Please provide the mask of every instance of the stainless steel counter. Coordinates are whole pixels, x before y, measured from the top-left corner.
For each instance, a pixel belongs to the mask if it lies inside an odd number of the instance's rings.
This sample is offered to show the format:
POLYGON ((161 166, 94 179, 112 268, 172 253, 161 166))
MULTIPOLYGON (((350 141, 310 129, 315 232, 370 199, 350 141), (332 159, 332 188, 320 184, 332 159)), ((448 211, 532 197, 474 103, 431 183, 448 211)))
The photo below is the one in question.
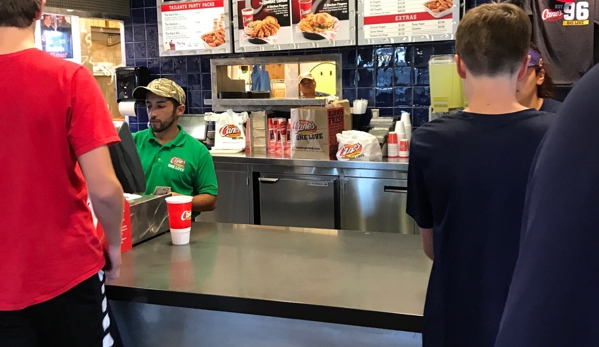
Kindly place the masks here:
POLYGON ((418 233, 413 219, 406 214, 407 192, 407 173, 408 163, 388 160, 381 162, 345 162, 341 161, 292 159, 280 154, 271 154, 242 153, 235 155, 214 155, 214 161, 219 187, 218 206, 215 211, 201 214, 199 221, 211 222, 327 228, 350 230, 386 232, 411 234, 418 233))
POLYGON ((386 158, 381 162, 342 161, 328 160, 290 159, 289 155, 269 153, 243 153, 227 155, 221 154, 214 154, 213 159, 215 163, 259 164, 283 166, 304 167, 327 168, 351 169, 389 170, 394 171, 407 172, 408 166, 407 160, 401 159, 390 159, 386 158))
POLYGON ((184 246, 173 246, 170 241, 170 234, 166 234, 146 242, 123 254, 121 277, 115 285, 107 287, 108 297, 113 300, 285 318, 405 331, 420 331, 424 300, 431 263, 421 251, 420 236, 395 234, 230 224, 193 223, 191 244, 184 246))

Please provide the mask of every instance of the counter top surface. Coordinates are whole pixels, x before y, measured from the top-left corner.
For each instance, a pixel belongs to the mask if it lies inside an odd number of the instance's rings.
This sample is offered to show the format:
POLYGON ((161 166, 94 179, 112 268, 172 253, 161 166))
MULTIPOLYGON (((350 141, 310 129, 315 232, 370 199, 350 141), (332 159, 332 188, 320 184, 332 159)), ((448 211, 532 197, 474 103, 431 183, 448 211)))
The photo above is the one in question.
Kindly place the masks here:
POLYGON ((414 331, 419 331, 428 278, 432 262, 427 259, 421 249, 419 236, 383 233, 208 223, 193 223, 190 245, 173 246, 168 233, 135 247, 132 251, 123 254, 121 277, 108 291, 109 298, 119 300, 133 300, 151 303, 265 315, 414 331))
POLYGON ((290 154, 264 153, 246 153, 242 152, 235 154, 213 154, 213 159, 215 163, 238 163, 265 164, 289 166, 301 166, 331 168, 364 169, 405 171, 406 173, 408 169, 408 159, 395 159, 385 158, 380 162, 352 161, 323 160, 313 159, 300 159, 290 158, 290 154))

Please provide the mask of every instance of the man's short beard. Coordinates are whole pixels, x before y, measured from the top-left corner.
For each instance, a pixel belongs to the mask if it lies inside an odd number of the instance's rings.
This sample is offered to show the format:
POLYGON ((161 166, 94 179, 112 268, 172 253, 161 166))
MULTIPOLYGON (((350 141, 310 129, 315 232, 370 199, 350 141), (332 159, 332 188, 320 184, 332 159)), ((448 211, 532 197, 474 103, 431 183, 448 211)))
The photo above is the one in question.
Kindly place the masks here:
POLYGON ((175 121, 177 116, 175 115, 177 114, 176 110, 174 110, 170 118, 164 121, 159 121, 159 123, 157 124, 150 123, 150 127, 152 128, 153 132, 158 133, 162 132, 170 128, 175 121))

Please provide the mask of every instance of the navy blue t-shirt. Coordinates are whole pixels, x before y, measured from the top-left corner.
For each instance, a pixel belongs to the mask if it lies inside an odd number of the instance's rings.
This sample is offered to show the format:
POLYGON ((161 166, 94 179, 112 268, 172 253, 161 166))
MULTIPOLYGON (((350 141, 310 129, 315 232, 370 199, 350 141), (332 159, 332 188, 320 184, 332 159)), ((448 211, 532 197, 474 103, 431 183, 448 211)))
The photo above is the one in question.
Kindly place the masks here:
POLYGON ((540 148, 532 168, 523 225, 521 248, 496 346, 501 347, 543 347, 550 346, 595 347, 599 345, 599 97, 599 66, 596 66, 577 82, 560 109, 557 119, 548 132, 540 148))
POLYGON ((494 345, 518 252, 526 186, 533 157, 554 115, 531 109, 504 115, 487 115, 463 113, 441 117, 418 128, 413 134, 410 150, 410 160, 408 178, 408 200, 407 213, 412 216, 421 228, 433 228, 434 258, 425 305, 423 342, 425 347, 485 347, 494 345))
POLYGON ((553 99, 547 98, 543 98, 543 103, 539 111, 547 112, 556 113, 558 112, 559 108, 562 104, 561 102, 553 99))

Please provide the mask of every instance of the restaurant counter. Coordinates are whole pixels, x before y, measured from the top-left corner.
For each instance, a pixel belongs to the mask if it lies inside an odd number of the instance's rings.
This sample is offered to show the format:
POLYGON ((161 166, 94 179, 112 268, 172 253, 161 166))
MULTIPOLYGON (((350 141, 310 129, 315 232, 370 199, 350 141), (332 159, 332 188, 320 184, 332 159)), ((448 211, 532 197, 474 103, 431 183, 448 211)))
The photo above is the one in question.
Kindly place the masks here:
POLYGON ((213 158, 219 186, 218 205, 217 210, 201 214, 199 221, 208 222, 287 226, 350 230, 366 230, 380 232, 397 232, 407 234, 415 234, 419 232, 412 218, 405 213, 407 202, 407 176, 408 162, 386 158, 381 162, 342 161, 330 160, 290 159, 288 155, 274 154, 239 153, 234 155, 214 154, 213 158))
POLYGON ((386 158, 379 162, 359 161, 346 161, 315 159, 299 159, 291 158, 289 153, 246 153, 242 152, 235 154, 213 154, 213 159, 215 163, 234 163, 259 165, 261 164, 282 166, 305 167, 331 168, 342 169, 359 169, 382 170, 389 170, 394 171, 407 172, 408 166, 408 159, 386 158))
POLYGON ((250 340, 261 346, 318 345, 305 339, 310 335, 329 346, 392 346, 406 338, 406 332, 420 332, 422 328, 422 313, 431 262, 424 255, 417 235, 229 224, 193 223, 190 245, 173 246, 168 233, 143 243, 124 253, 120 279, 106 290, 124 339, 128 346, 196 346, 198 341, 214 341, 215 346, 251 345, 250 340), (246 343, 236 343, 234 339, 243 339, 246 343))

